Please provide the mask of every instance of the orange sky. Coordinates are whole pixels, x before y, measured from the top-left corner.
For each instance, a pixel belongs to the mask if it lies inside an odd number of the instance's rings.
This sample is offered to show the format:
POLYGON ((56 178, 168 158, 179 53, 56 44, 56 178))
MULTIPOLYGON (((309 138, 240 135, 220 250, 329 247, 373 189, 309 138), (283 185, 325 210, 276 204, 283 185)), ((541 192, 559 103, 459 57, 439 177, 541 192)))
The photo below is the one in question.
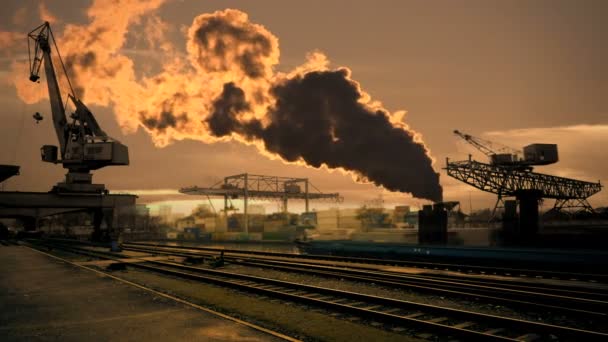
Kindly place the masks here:
MULTIPOLYGON (((120 51, 134 61, 137 75, 151 74, 168 52, 147 42, 144 33, 164 33, 179 53, 185 53, 185 31, 196 15, 233 7, 247 13, 251 22, 263 25, 278 38, 281 52, 278 70, 287 72, 304 62, 307 52, 318 50, 329 56, 331 67, 348 66, 365 91, 391 111, 406 110, 405 122, 422 135, 437 161, 436 170, 444 166, 445 157, 464 158, 473 151, 450 133, 455 128, 515 147, 537 142, 558 143, 561 163, 537 170, 592 181, 608 182, 608 164, 604 147, 608 142, 608 67, 608 47, 605 43, 607 3, 603 1, 452 1, 448 2, 402 1, 349 2, 343 1, 311 1, 303 3, 274 1, 169 1, 154 12, 159 30, 151 31, 147 18, 131 26, 120 51)), ((261 155, 254 147, 235 142, 207 143, 188 140, 176 142, 162 148, 154 147, 150 136, 140 128, 134 133, 120 130, 113 106, 91 106, 102 126, 110 135, 130 146, 131 166, 110 168, 96 172, 95 179, 112 189, 131 190, 174 189, 189 185, 210 185, 224 176, 243 172, 288 176, 309 177, 316 186, 327 192, 341 192, 351 206, 376 197, 381 191, 370 185, 355 184, 352 178, 341 173, 288 165, 261 155)), ((26 51, 12 40, 16 32, 24 34, 40 23, 40 14, 55 16, 54 30, 61 33, 66 23, 85 24, 88 1, 75 8, 72 1, 51 1, 41 11, 38 1, 9 1, 4 3, 0 23, 0 102, 3 110, 0 114, 0 163, 22 165, 21 175, 4 184, 9 189, 45 191, 63 176, 62 168, 39 161, 39 146, 56 142, 48 119, 37 125, 30 118, 34 111, 50 116, 48 103, 25 104, 18 99, 11 79, 10 64, 27 58, 26 51)), ((441 171, 446 200, 462 200, 465 211, 469 209, 469 195, 474 209, 492 205, 493 197, 450 179, 441 171)), ((418 204, 422 202, 407 195, 384 193, 385 200, 390 203, 418 204)), ((141 195, 143 201, 182 198, 164 193, 158 195, 141 195)), ((591 198, 593 205, 608 205, 608 196, 605 191, 591 198)), ((130 89, 120 89, 120 96, 129 96, 130 89)), ((27 82, 26 69, 22 77, 27 82)))

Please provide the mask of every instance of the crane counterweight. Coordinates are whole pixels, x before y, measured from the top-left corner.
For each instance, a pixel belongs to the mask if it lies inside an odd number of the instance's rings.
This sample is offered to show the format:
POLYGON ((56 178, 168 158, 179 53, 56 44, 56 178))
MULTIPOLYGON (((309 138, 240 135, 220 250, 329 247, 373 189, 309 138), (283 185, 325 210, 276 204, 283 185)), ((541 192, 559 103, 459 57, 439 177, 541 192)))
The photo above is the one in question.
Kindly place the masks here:
POLYGON ((462 132, 458 130, 453 130, 455 134, 480 151, 488 157, 491 165, 495 165, 522 170, 527 170, 531 171, 533 166, 540 165, 546 165, 556 163, 558 160, 557 144, 532 144, 524 147, 522 151, 503 145, 476 137, 462 132))

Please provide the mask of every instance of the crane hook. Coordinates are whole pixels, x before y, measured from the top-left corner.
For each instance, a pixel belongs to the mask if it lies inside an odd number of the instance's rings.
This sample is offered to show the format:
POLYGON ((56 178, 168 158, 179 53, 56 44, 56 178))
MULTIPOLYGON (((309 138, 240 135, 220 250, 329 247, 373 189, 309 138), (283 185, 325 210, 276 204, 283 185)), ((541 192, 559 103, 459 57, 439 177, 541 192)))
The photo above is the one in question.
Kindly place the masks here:
POLYGON ((43 120, 43 116, 38 112, 37 112, 32 116, 36 122, 37 125, 40 121, 42 121, 43 120))

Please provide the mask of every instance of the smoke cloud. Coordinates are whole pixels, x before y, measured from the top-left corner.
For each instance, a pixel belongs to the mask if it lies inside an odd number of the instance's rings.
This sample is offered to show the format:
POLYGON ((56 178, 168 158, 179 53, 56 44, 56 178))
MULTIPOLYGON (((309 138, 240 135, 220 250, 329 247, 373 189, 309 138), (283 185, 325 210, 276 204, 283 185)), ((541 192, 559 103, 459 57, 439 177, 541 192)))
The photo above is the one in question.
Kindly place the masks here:
MULTIPOLYGON (((125 132, 133 132, 141 127, 151 135, 156 145, 164 146, 178 140, 193 139, 209 143, 225 140, 234 140, 254 145, 265 155, 288 163, 341 170, 350 173, 357 181, 372 182, 389 190, 410 193, 415 197, 438 201, 442 199, 442 189, 429 151, 418 134, 401 121, 400 112, 392 114, 371 98, 351 76, 350 69, 343 67, 331 69, 327 57, 319 52, 311 53, 304 64, 287 73, 274 71, 280 56, 278 39, 263 26, 250 22, 246 13, 231 9, 196 16, 187 32, 186 54, 180 53, 163 34, 164 30, 152 30, 147 39, 163 51, 161 70, 136 76, 134 60, 123 53, 123 47, 132 24, 141 22, 144 15, 156 27, 167 25, 155 13, 164 1, 118 0, 115 8, 122 7, 120 11, 111 10, 100 1, 95 1, 87 13, 91 22, 86 25, 67 25, 61 34, 57 34, 59 47, 69 68, 73 83, 86 103, 113 107, 118 122, 125 132)), ((28 104, 42 99, 34 94, 32 86, 20 80, 15 82, 20 97, 28 104)))

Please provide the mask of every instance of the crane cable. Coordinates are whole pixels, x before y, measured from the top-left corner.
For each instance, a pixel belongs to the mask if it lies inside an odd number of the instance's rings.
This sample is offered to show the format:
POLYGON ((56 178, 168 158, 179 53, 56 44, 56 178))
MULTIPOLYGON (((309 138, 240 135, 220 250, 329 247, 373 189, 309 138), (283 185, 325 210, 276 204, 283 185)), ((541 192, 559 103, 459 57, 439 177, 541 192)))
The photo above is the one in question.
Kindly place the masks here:
MULTIPOLYGON (((17 130, 14 153, 11 162, 15 164, 17 163, 17 158, 18 150, 23 132, 25 120, 26 110, 27 110, 25 101, 21 99, 21 111, 20 124, 17 130)), ((39 101, 41 101, 43 97, 43 87, 37 87, 37 93, 35 98, 39 101)))
POLYGON ((76 97, 76 94, 75 94, 66 68, 57 45, 56 40, 50 27, 49 25, 48 29, 53 42, 54 47, 55 45, 55 50, 59 59, 64 74, 68 83, 70 90, 72 96, 76 97))

